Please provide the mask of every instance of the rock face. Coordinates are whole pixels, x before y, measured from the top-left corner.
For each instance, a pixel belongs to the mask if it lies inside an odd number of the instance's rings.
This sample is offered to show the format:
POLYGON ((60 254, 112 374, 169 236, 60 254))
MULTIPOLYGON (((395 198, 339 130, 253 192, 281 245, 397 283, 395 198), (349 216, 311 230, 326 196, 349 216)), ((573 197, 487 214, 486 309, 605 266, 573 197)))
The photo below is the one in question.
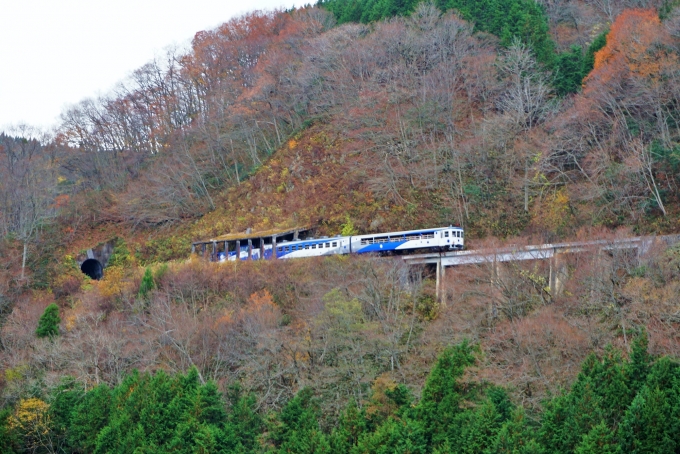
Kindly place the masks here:
POLYGON ((98 280, 102 278, 104 273, 104 269, 107 265, 108 261, 112 254, 115 246, 115 240, 110 240, 87 250, 85 254, 80 254, 77 258, 77 262, 80 266, 82 272, 94 280, 98 280))

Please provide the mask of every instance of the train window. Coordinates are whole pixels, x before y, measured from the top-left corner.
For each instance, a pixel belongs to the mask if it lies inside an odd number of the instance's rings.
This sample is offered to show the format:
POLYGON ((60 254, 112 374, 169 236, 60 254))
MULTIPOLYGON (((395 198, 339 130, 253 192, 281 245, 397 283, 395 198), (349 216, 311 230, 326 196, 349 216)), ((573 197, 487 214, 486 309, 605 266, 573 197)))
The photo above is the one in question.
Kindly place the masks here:
POLYGON ((312 244, 311 248, 314 249, 316 249, 316 244, 312 244))
POLYGON ((283 252, 283 248, 281 247, 277 247, 277 251, 279 252, 283 252))
POLYGON ((444 237, 448 238, 449 236, 449 232, 447 231, 445 232, 444 233, 444 237))
POLYGON ((337 242, 333 242, 332 245, 333 247, 337 247, 337 242))
POLYGON ((325 248, 330 248, 330 243, 325 243, 325 248))
POLYGON ((309 249, 309 245, 305 245, 304 248, 305 249, 309 249))

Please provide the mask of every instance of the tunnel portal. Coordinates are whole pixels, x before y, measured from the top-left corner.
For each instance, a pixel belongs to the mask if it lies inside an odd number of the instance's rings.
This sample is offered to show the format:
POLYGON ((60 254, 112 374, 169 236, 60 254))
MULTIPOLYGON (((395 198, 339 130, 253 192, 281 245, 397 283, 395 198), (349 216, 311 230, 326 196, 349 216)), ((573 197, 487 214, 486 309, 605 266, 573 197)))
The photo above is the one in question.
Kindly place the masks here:
POLYGON ((98 260, 94 259, 87 259, 82 263, 81 267, 81 271, 92 279, 97 280, 101 279, 103 276, 103 266, 98 260))

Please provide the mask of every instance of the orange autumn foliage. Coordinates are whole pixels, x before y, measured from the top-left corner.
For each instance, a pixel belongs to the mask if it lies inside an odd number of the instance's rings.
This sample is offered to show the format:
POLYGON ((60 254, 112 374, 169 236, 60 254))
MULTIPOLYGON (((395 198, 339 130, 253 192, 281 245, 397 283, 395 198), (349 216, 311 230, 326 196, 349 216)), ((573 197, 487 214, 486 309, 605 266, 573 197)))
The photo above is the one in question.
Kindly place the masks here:
POLYGON ((663 66, 671 60, 676 60, 664 50, 664 45, 669 43, 671 38, 667 30, 663 27, 656 11, 652 9, 630 9, 624 11, 614 22, 608 35, 606 46, 595 54, 595 62, 593 70, 586 80, 586 83, 595 79, 605 82, 613 79, 622 72, 628 71, 632 74, 642 78, 655 78, 661 73, 663 66))

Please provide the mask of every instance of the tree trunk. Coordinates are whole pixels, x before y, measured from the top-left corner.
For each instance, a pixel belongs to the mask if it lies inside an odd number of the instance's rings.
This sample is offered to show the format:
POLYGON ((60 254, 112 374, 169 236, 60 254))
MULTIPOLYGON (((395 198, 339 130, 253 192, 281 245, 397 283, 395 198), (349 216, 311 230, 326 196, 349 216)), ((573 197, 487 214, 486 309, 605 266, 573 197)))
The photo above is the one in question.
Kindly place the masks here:
POLYGON ((22 266, 21 277, 22 281, 25 277, 25 268, 27 257, 27 241, 24 241, 23 248, 22 266))
POLYGON ((529 164, 528 159, 525 163, 524 186, 524 211, 528 213, 529 203, 529 182, 528 178, 529 172, 529 164))

